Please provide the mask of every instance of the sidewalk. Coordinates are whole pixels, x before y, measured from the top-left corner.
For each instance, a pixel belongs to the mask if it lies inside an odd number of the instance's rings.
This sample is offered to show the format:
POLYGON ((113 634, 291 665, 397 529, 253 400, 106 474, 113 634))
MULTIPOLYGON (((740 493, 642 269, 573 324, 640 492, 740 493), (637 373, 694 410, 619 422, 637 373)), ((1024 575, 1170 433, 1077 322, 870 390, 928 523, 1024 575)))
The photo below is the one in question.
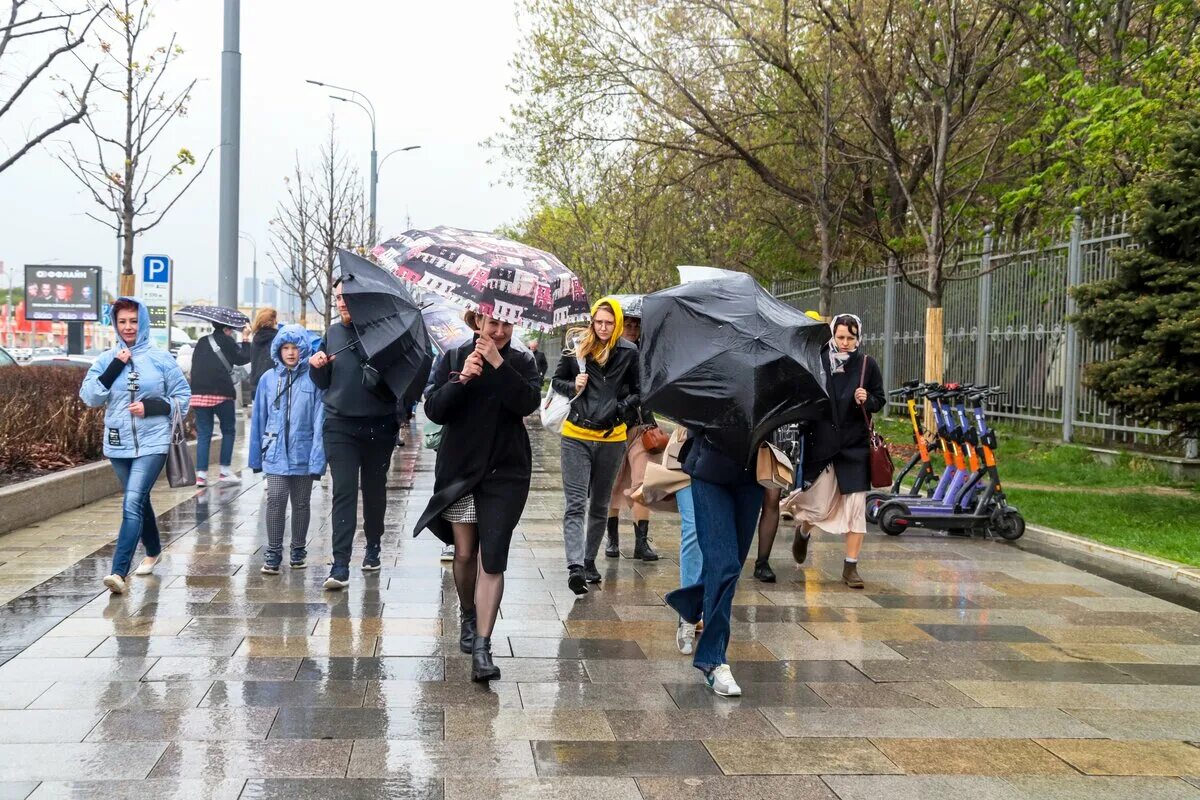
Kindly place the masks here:
POLYGON ((803 569, 789 563, 790 536, 782 532, 772 561, 780 582, 757 584, 746 571, 736 597, 731 660, 744 697, 715 698, 674 644, 675 619, 661 597, 678 583, 676 515, 657 515, 650 529, 663 561, 602 560, 603 586, 579 600, 565 586, 557 441, 537 433, 533 491, 512 549, 505 601, 492 644, 504 678, 486 687, 469 682, 469 659, 457 651, 457 602, 449 569, 438 561, 440 543, 410 531, 431 492, 433 453, 411 444, 397 453, 381 573, 366 575, 355 565, 347 592, 322 591, 329 537, 329 487, 314 492, 309 570, 261 575, 261 482, 189 496, 159 518, 170 544, 156 576, 134 579, 129 594, 113 598, 100 589, 108 555, 104 532, 80 534, 82 520, 104 520, 113 534, 112 507, 99 503, 53 525, 55 544, 41 557, 55 576, 0 607, 0 720, 0 798, 97 797, 138 791, 165 798, 596 798, 793 798, 797 800, 1122 800, 1200 796, 1200 614, 1003 543, 913 535, 868 537, 861 568, 868 588, 856 593, 840 584, 841 540, 819 536, 803 569))

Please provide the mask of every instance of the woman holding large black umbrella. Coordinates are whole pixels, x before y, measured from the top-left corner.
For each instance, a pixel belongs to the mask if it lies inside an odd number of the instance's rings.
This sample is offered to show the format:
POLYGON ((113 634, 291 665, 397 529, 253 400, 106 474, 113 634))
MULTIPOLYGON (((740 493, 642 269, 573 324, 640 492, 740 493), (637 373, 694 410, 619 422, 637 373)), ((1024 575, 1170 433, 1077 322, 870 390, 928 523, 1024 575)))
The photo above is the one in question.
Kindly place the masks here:
POLYGON ((430 420, 443 426, 436 464, 434 493, 414 532, 428 528, 444 543, 454 545, 454 577, 460 605, 460 649, 472 654, 472 680, 487 681, 501 677, 492 659, 490 641, 502 597, 511 537, 526 504, 532 471, 532 451, 523 418, 538 408, 541 379, 531 353, 511 345, 513 324, 485 315, 476 315, 478 329, 472 340, 447 353, 439 362, 424 408, 430 420))

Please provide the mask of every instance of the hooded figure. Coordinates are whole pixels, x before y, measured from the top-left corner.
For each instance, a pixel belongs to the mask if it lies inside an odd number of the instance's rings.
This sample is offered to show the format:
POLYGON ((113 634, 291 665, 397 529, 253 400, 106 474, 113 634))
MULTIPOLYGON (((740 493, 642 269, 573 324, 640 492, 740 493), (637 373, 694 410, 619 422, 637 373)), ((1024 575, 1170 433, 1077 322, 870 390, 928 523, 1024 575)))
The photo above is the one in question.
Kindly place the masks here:
POLYGON ((615 318, 611 337, 605 342, 593 340, 593 327, 577 330, 581 341, 577 344, 573 359, 568 352, 559 361, 552 382, 555 391, 568 397, 576 397, 576 377, 581 374, 579 363, 582 358, 588 382, 581 395, 573 402, 563 429, 563 437, 585 441, 623 442, 627 439, 625 419, 630 408, 636 408, 639 403, 640 382, 637 346, 623 338, 624 316, 620 303, 612 296, 599 299, 592 307, 593 319, 602 307, 609 309, 615 318))
POLYGON ((299 325, 292 324, 283 327, 271 342, 270 353, 275 367, 261 376, 254 400, 249 447, 249 466, 256 472, 263 471, 270 475, 298 476, 303 475, 321 476, 325 471, 326 461, 321 433, 324 420, 323 391, 307 378, 311 341, 308 331, 299 325), (285 344, 297 346, 300 360, 291 369, 281 360, 280 351, 285 344))
MULTIPOLYGON (((137 339, 129 347, 118 333, 115 345, 99 356, 89 369, 81 386, 79 396, 90 407, 106 406, 103 453, 108 458, 136 458, 143 455, 166 454, 169 447, 173 404, 183 415, 187 412, 191 394, 186 378, 170 354, 150 344, 150 320, 147 307, 135 298, 122 297, 117 300, 135 304, 138 312, 137 339), (119 370, 113 363, 121 349, 129 349, 132 356, 119 370), (135 418, 129 409, 130 403, 139 401, 146 407, 146 416, 135 418)), ((112 321, 116 329, 116 312, 112 321)))

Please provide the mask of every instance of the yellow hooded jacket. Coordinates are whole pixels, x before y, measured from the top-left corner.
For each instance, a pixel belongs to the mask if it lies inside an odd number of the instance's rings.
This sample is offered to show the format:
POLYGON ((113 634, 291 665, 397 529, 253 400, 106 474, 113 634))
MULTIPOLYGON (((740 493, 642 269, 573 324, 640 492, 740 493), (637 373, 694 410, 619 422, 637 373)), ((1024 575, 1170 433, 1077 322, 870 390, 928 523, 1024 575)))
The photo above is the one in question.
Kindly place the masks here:
MULTIPOLYGON (((609 431, 597 431, 575 425, 568 420, 563 422, 562 436, 568 438, 584 441, 605 442, 624 442, 627 438, 627 426, 623 421, 609 431)), ((605 296, 596 301, 591 308, 591 315, 594 316, 601 305, 606 304, 612 308, 615 320, 613 333, 605 347, 605 351, 611 351, 621 340, 624 328, 624 312, 619 302, 613 296, 605 296)))

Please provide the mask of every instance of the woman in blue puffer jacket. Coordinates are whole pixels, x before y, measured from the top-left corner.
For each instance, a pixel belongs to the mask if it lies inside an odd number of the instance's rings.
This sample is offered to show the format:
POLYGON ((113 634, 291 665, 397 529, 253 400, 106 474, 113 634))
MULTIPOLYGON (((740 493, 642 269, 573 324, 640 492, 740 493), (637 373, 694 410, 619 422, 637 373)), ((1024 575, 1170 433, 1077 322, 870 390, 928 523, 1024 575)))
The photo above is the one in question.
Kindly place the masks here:
POLYGON ((150 575, 161 551, 160 537, 150 499, 150 491, 166 461, 174 411, 185 414, 192 394, 185 377, 171 355, 149 344, 150 324, 148 309, 135 298, 121 297, 112 305, 111 314, 117 333, 117 344, 94 361, 81 386, 80 397, 90 408, 105 405, 103 454, 109 458, 123 488, 123 514, 111 573, 103 581, 112 593, 123 594, 136 543, 141 539, 147 555, 135 574, 150 575))
POLYGON ((265 472, 267 479, 267 507, 266 522, 268 542, 261 571, 266 574, 278 574, 281 566, 285 517, 289 496, 292 506, 290 566, 295 569, 306 567, 306 545, 310 513, 310 500, 313 482, 323 474, 326 466, 322 434, 324 418, 323 392, 307 376, 312 341, 306 328, 293 324, 283 327, 271 343, 271 354, 275 367, 260 377, 254 401, 250 439, 249 465, 255 473, 265 472))

